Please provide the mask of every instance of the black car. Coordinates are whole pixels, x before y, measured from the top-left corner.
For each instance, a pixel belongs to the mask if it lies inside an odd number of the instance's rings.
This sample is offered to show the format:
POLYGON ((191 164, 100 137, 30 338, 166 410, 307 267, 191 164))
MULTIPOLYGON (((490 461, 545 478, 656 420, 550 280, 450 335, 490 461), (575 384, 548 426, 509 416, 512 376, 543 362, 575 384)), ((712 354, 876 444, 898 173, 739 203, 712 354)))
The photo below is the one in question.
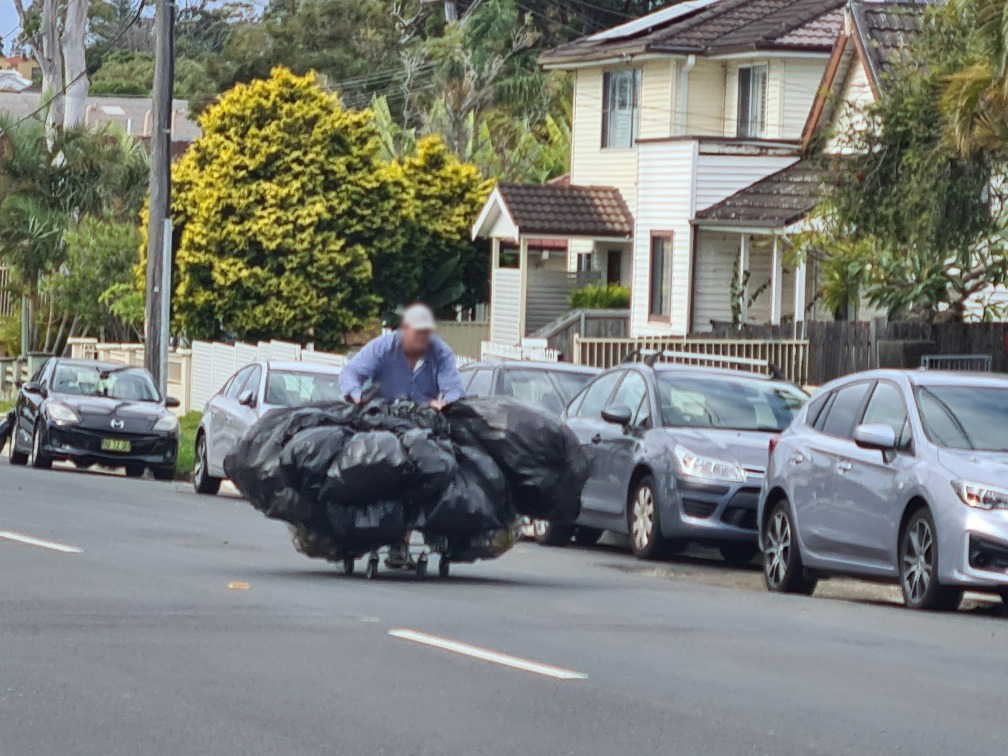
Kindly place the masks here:
POLYGON ((141 368, 84 360, 51 358, 19 390, 9 451, 11 464, 48 468, 56 460, 69 460, 82 469, 92 466, 124 467, 127 475, 139 478, 148 466, 158 480, 174 477, 178 444, 178 419, 168 410, 179 405, 178 399, 163 399, 148 372, 141 368))
POLYGON ((478 362, 463 366, 460 370, 468 396, 508 396, 559 415, 571 399, 601 371, 595 368, 562 363, 516 361, 478 362))

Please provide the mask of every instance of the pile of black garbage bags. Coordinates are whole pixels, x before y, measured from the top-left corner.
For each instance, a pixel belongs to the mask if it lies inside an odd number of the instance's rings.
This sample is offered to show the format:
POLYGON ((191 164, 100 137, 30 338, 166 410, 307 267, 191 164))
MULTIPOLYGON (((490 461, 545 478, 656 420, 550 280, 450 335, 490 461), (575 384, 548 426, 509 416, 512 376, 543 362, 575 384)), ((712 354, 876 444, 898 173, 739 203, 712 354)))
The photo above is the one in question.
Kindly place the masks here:
POLYGON ((336 561, 400 541, 409 530, 421 530, 429 544, 438 544, 453 561, 497 557, 511 547, 521 515, 571 524, 579 513, 581 493, 588 475, 587 461, 573 433, 555 416, 506 398, 462 399, 439 412, 412 402, 371 400, 358 404, 338 402, 270 411, 252 427, 225 461, 225 472, 256 509, 292 525, 295 547, 309 556, 336 561))

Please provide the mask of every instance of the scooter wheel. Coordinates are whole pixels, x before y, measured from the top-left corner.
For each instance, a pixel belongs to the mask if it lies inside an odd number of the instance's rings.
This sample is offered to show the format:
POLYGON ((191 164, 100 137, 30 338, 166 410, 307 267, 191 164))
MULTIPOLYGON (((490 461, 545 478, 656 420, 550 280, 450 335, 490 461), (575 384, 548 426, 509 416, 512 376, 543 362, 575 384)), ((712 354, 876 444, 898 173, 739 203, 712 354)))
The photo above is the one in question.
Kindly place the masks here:
POLYGON ((379 560, 372 558, 368 560, 365 574, 367 579, 373 579, 377 575, 378 569, 379 560))
POLYGON ((450 560, 446 557, 441 557, 439 561, 438 569, 438 573, 441 578, 447 578, 449 574, 450 570, 450 560))
POLYGON ((353 557, 345 557, 343 560, 343 575, 349 576, 353 574, 355 566, 355 561, 353 557))

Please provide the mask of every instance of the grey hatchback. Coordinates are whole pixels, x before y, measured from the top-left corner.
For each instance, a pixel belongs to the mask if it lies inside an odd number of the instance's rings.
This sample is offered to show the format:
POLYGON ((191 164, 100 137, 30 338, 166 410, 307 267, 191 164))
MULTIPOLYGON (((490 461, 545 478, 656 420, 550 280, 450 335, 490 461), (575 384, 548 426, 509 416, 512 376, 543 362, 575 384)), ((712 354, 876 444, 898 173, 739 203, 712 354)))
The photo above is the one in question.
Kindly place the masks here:
MULTIPOLYGON (((716 546, 730 563, 748 563, 757 553, 756 503, 764 472, 769 439, 789 424, 807 397, 797 386, 737 370, 659 364, 631 363, 617 366, 599 376, 572 400, 564 415, 578 437, 589 458, 592 473, 585 487, 577 526, 628 533, 633 553, 640 558, 655 558, 689 542, 700 542, 716 546)), ((567 542, 570 533, 556 533, 555 543, 567 542)))
POLYGON ((921 371, 875 371, 851 376, 824 386, 774 445, 760 501, 759 518, 767 587, 772 591, 811 593, 820 577, 843 574, 900 583, 907 607, 955 609, 966 587, 1006 594, 1008 587, 1008 381, 1005 377, 921 371))

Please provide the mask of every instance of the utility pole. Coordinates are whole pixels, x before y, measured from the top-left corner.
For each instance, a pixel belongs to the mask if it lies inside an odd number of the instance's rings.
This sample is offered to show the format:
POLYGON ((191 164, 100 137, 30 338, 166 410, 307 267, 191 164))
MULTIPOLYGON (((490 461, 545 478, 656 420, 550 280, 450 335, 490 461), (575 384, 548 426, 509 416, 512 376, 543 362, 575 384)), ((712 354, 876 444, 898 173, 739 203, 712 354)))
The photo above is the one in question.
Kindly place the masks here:
POLYGON ((145 366, 153 376, 155 383, 164 392, 167 376, 167 337, 171 287, 171 236, 170 215, 171 193, 171 130, 173 102, 174 53, 174 24, 175 0, 156 0, 155 41, 156 51, 153 90, 153 122, 151 140, 145 310, 145 366))

